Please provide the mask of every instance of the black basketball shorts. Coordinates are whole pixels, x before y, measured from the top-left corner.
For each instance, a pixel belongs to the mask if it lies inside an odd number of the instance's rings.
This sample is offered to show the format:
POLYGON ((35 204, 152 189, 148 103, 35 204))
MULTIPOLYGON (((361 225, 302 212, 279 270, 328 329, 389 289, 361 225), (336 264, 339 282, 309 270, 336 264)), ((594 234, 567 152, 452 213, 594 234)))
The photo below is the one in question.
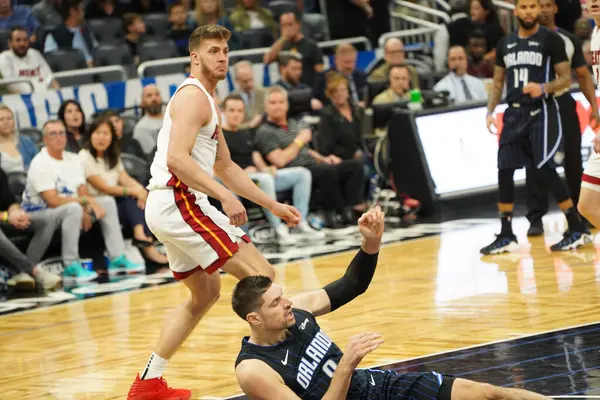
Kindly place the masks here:
MULTIPOLYGON (((451 392, 454 378, 450 376, 445 376, 435 372, 421 373, 406 373, 400 374, 390 370, 377 370, 368 369, 360 371, 364 371, 365 375, 361 380, 364 386, 358 391, 362 392, 360 398, 372 400, 451 400, 451 392)), ((348 398, 354 398, 349 391, 348 398)))

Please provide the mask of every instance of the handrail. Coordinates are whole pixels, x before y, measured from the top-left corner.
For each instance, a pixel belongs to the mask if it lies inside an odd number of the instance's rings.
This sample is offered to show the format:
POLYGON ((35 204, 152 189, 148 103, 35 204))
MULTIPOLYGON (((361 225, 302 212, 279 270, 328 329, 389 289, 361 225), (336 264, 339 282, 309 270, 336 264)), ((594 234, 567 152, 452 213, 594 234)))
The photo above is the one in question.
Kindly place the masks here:
POLYGON ((431 34, 437 31, 437 29, 424 27, 420 28, 409 29, 401 31, 389 32, 380 36, 378 43, 379 47, 383 48, 385 42, 388 38, 395 37, 399 37, 399 38, 411 36, 416 35, 431 34))
POLYGON ((436 0, 436 3, 446 10, 448 12, 449 12, 453 9, 452 8, 448 2, 444 0, 436 0))
POLYGON ((395 4, 404 7, 411 9, 431 15, 435 16, 441 19, 445 22, 450 22, 450 16, 445 12, 437 10, 427 7, 416 4, 403 0, 395 0, 395 4))
POLYGON ((505 8, 505 9, 513 11, 514 9, 515 11, 515 5, 501 0, 493 0, 493 4, 497 7, 505 8))
POLYGON ((0 85, 7 85, 14 84, 25 83, 29 85, 31 90, 31 93, 33 93, 35 89, 34 88, 33 81, 32 83, 33 78, 19 77, 15 78, 6 78, 0 79, 0 85))
POLYGON ((119 72, 121 76, 120 80, 124 81, 127 80, 127 75, 126 71, 124 67, 119 65, 110 65, 112 66, 93 67, 84 69, 55 72, 45 80, 45 84, 48 85, 55 79, 60 79, 60 78, 80 76, 93 75, 109 72, 119 72))
POLYGON ((423 27, 435 29, 440 29, 443 25, 428 21, 412 16, 397 12, 392 12, 390 16, 400 18, 413 23, 417 25, 422 25, 423 27))
POLYGON ((358 43, 364 43, 366 50, 372 50, 372 46, 368 38, 362 36, 359 37, 355 37, 343 39, 331 40, 327 41, 317 42, 318 47, 321 48, 332 47, 336 47, 341 44, 349 43, 353 44, 358 43))
MULTIPOLYGON (((177 58, 154 60, 142 62, 138 67, 137 71, 139 77, 144 77, 146 69, 151 67, 173 65, 177 65, 181 64, 184 65, 189 64, 189 57, 177 57, 177 58)), ((354 37, 351 38, 318 42, 317 45, 321 48, 334 47, 343 43, 364 43, 366 50, 372 50, 372 46, 369 40, 365 37, 354 37)), ((229 54, 230 59, 234 57, 239 57, 265 54, 270 51, 270 47, 259 48, 231 51, 229 54)))

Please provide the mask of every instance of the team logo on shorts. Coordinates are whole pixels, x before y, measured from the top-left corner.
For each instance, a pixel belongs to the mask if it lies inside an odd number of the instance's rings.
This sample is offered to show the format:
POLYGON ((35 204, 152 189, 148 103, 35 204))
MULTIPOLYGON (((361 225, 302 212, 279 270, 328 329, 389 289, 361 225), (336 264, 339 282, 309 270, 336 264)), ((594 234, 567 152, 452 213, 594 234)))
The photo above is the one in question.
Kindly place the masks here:
POLYGON ((562 165, 564 158, 564 153, 559 151, 557 151, 554 156, 554 162, 558 165, 562 165))

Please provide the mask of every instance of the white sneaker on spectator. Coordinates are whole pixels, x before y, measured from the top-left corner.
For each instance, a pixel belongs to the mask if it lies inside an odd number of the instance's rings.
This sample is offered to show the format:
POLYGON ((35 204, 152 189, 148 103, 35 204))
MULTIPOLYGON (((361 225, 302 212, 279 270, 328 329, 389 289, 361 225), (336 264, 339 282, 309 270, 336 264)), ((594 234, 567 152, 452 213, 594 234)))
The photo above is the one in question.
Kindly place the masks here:
POLYGON ((58 275, 44 270, 38 267, 35 274, 35 280, 37 285, 45 290, 52 290, 56 288, 61 284, 62 278, 58 275))
POLYGON ((306 220, 302 220, 293 230, 293 234, 300 236, 305 239, 312 240, 321 240, 325 238, 325 233, 321 231, 314 229, 310 225, 306 220))
POLYGON ((35 287, 35 281, 33 277, 26 273, 22 272, 12 276, 11 278, 7 280, 7 286, 12 288, 16 290, 33 290, 35 287))
POLYGON ((279 245, 293 245, 297 243, 296 239, 291 235, 288 228, 284 224, 280 224, 276 229, 275 227, 276 240, 279 245))

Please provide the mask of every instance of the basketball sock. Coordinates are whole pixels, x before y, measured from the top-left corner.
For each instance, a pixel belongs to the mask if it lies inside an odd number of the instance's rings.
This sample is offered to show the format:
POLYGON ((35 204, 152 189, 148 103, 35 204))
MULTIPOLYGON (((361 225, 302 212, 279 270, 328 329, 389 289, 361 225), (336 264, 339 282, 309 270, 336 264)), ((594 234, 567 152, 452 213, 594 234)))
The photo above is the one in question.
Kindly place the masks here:
POLYGON ((507 235, 505 236, 513 235, 512 226, 512 224, 513 212, 500 211, 501 225, 501 231, 500 235, 507 235))
POLYGON ((568 222, 569 230, 579 232, 585 232, 586 228, 581 218, 578 213, 573 206, 563 210, 568 222))
POLYGON ((162 376, 163 372, 166 367, 168 360, 164 359, 153 352, 144 371, 142 372, 141 377, 142 380, 147 380, 155 378, 159 378, 162 376))

